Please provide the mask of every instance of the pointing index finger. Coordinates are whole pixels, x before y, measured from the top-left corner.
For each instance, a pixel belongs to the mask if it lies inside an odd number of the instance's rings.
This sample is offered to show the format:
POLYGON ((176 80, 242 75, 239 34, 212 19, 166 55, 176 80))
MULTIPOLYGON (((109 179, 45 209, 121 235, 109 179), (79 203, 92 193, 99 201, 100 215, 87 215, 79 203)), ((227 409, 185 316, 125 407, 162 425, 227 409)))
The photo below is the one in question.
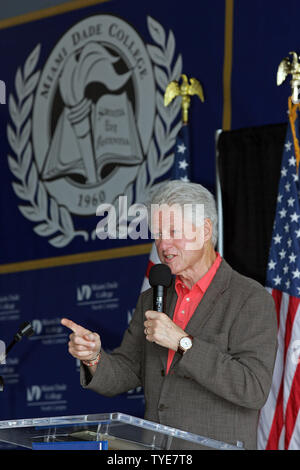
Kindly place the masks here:
POLYGON ((77 335, 81 336, 90 333, 90 331, 81 326, 69 319, 65 318, 64 317, 61 321, 61 324, 66 327, 70 329, 77 335))

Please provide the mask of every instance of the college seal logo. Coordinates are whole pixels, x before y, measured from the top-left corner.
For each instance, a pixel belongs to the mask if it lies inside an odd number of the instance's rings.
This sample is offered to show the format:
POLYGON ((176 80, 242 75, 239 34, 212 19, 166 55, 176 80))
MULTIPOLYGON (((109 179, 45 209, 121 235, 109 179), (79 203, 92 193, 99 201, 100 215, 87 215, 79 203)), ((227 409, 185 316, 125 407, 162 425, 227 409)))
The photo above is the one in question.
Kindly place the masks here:
POLYGON ((103 203, 116 204, 119 195, 126 195, 128 204, 145 202, 157 185, 156 180, 166 174, 172 165, 174 156, 171 151, 181 124, 175 122, 181 107, 177 101, 165 109, 162 96, 169 82, 179 77, 182 71, 182 60, 180 55, 175 59, 175 39, 171 30, 167 35, 162 25, 152 18, 147 18, 149 32, 155 44, 146 44, 134 28, 124 20, 112 15, 104 14, 89 17, 72 26, 60 39, 48 57, 41 70, 37 70, 42 45, 38 44, 25 61, 24 66, 17 69, 15 80, 16 93, 9 96, 9 110, 12 123, 7 126, 7 137, 14 154, 8 156, 9 167, 17 180, 12 183, 16 195, 28 204, 18 206, 24 216, 36 224, 33 230, 41 236, 47 237, 50 244, 56 247, 65 247, 76 235, 87 241, 96 238, 95 229, 90 233, 74 225, 73 216, 94 216, 99 205, 103 203))

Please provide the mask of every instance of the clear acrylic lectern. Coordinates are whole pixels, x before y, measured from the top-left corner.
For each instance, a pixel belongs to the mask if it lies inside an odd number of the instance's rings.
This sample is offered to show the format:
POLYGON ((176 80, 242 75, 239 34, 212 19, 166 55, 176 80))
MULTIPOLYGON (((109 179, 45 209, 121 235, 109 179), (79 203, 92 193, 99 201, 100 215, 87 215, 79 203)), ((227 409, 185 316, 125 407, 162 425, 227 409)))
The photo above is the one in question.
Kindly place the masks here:
POLYGON ((29 449, 36 448, 38 443, 48 443, 50 449, 52 444, 55 449, 55 443, 62 442, 81 442, 104 441, 108 443, 108 450, 152 450, 156 449, 163 450, 176 449, 172 443, 174 438, 179 450, 181 447, 180 443, 184 441, 184 448, 188 449, 189 443, 197 444, 211 449, 226 450, 243 450, 243 445, 239 441, 235 446, 212 439, 204 437, 125 414, 116 412, 114 413, 70 416, 0 421, 0 442, 29 449))

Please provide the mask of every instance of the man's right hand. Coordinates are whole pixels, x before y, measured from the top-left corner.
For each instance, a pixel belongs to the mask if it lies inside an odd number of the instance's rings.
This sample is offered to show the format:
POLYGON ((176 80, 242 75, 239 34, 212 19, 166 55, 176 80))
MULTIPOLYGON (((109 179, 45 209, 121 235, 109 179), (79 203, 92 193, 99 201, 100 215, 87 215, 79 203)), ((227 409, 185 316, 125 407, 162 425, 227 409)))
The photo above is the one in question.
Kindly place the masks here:
POLYGON ((101 340, 99 335, 88 330, 77 324, 71 320, 66 318, 61 319, 61 324, 72 330, 72 333, 69 337, 70 340, 68 344, 69 349, 69 353, 76 359, 89 361, 95 359, 101 348, 101 340))

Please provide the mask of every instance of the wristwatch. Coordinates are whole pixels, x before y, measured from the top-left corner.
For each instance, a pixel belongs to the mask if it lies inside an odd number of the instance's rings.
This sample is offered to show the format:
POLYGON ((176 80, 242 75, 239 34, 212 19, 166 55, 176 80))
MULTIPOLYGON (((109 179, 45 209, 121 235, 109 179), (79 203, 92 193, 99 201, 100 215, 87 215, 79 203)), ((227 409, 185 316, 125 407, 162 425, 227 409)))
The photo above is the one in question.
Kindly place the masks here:
POLYGON ((188 335, 180 339, 177 351, 179 354, 183 355, 185 354, 187 350, 191 349, 191 348, 193 344, 193 337, 190 335, 188 335))

